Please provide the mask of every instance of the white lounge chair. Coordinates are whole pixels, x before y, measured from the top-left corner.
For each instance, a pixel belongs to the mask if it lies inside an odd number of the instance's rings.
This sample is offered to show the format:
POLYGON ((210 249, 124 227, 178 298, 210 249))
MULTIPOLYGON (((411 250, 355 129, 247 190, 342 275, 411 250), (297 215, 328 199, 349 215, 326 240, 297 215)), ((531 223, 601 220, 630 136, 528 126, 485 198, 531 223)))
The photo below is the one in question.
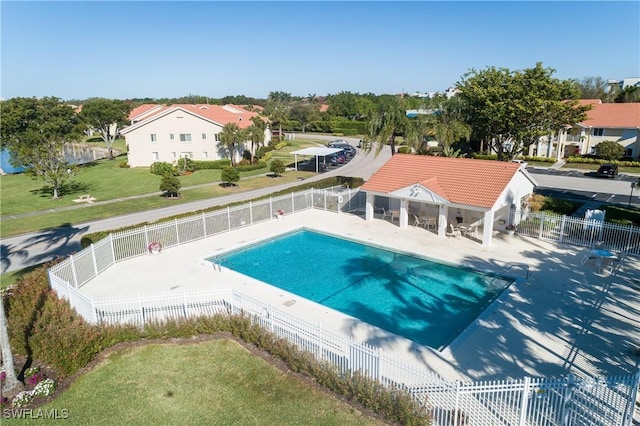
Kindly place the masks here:
POLYGON ((421 218, 414 214, 415 215, 413 215, 415 219, 414 222, 414 226, 420 226, 427 227, 427 220, 423 218, 421 218))
POLYGON ((392 212, 387 210, 383 208, 382 209, 383 214, 382 216, 382 220, 385 220, 387 217, 393 220, 393 216, 392 212))
POLYGON ((452 226, 454 225, 450 223, 449 226, 449 232, 446 233, 447 236, 451 238, 452 237, 458 238, 462 237, 462 234, 459 228, 452 226))
POLYGON ((623 263, 627 255, 627 251, 623 251, 618 255, 614 258, 611 261, 609 265, 610 269, 610 274, 613 275, 619 270, 623 263))

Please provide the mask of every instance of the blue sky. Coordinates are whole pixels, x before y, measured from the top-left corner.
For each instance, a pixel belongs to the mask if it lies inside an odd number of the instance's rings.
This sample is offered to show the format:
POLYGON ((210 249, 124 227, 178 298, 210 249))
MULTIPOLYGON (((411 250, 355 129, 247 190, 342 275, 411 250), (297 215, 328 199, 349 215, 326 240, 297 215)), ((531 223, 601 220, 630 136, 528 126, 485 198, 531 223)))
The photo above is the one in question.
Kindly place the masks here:
POLYGON ((371 2, 367 1, 231 2, 149 2, 23 2, 1 1, 1 97, 5 99, 21 96, 56 96, 66 100, 99 97, 124 99, 138 97, 177 97, 194 94, 219 98, 230 94, 264 98, 272 91, 283 91, 297 96, 334 94, 342 91, 382 93, 441 91, 455 84, 470 69, 483 69, 488 66, 504 67, 514 70, 532 67, 538 62, 555 69, 557 78, 581 78, 595 75, 609 80, 640 76, 640 2, 549 2, 469 2, 453 1, 371 2))

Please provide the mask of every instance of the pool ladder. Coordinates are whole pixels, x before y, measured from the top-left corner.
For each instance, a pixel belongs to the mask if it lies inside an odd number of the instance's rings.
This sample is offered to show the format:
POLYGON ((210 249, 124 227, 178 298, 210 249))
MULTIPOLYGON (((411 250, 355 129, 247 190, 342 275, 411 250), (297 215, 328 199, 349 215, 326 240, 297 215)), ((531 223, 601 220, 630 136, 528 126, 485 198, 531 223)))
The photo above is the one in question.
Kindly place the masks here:
POLYGON ((215 271, 221 272, 221 267, 220 262, 216 259, 215 259, 211 262, 212 264, 214 272, 215 271))

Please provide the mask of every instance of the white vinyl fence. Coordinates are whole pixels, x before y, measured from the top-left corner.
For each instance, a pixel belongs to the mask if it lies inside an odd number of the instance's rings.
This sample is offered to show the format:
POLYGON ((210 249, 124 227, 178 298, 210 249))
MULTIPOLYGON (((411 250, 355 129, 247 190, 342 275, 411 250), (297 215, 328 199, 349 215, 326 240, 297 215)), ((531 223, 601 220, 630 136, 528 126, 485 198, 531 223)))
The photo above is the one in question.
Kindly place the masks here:
MULTIPOLYGON (((311 190, 146 227, 113 234, 55 266, 49 270, 50 286, 90 323, 143 325, 150 322, 219 314, 242 314, 279 336, 312 353, 319 359, 330 361, 343 372, 359 372, 386 385, 407 390, 433 416, 435 425, 449 426, 468 425, 631 425, 640 374, 605 378, 583 378, 571 377, 559 379, 529 378, 514 380, 469 383, 448 381, 428 370, 419 370, 398 361, 380 349, 355 341, 347 336, 326 330, 322 326, 291 315, 236 291, 208 289, 106 298, 92 300, 81 294, 77 289, 116 262, 147 253, 151 242, 161 242, 164 249, 262 221, 274 220, 276 210, 281 209, 288 213, 314 208, 337 212, 363 206, 365 202, 364 193, 355 190, 311 190)), ((608 230, 593 236, 571 232, 573 219, 564 217, 554 218, 553 227, 547 217, 523 216, 519 217, 518 232, 535 237, 536 230, 547 232, 537 237, 581 245, 590 245, 592 240, 608 242, 610 248, 638 249, 638 229, 608 230)), ((576 221, 575 230, 586 225, 576 221)))
POLYGON ((640 228, 630 225, 615 224, 601 221, 547 213, 530 213, 519 210, 511 210, 512 223, 517 224, 517 232, 522 235, 567 244, 586 247, 592 247, 599 243, 605 249, 631 254, 640 255, 640 228))

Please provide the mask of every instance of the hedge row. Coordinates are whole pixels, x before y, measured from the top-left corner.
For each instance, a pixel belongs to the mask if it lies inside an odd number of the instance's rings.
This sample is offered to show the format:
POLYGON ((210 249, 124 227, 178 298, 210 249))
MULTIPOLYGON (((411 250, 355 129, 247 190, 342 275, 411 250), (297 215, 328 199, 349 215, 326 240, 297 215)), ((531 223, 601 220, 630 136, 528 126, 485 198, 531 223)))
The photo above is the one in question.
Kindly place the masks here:
MULTIPOLYGON (((192 216, 198 214, 225 209, 232 206, 244 204, 249 201, 257 201, 282 195, 289 194, 294 191, 301 191, 313 188, 320 189, 341 185, 345 187, 354 188, 360 187, 364 182, 363 178, 336 176, 309 183, 303 183, 298 185, 292 189, 286 189, 249 200, 236 202, 221 206, 216 206, 201 210, 171 216, 154 223, 158 223, 192 216)), ((111 230, 100 231, 83 235, 81 239, 81 247, 85 248, 98 241, 106 237, 111 233, 127 231, 151 224, 150 222, 145 222, 133 225, 111 230)))
POLYGON ((640 167, 640 161, 629 161, 609 160, 593 158, 572 156, 565 161, 568 163, 594 164, 607 164, 611 163, 616 164, 621 167, 640 167))
POLYGON ((230 165, 230 160, 226 159, 221 160, 206 161, 198 160, 194 160, 193 163, 195 170, 217 169, 221 169, 230 165))
POLYGON ((7 301, 7 318, 12 350, 15 354, 26 355, 54 369, 59 378, 68 377, 87 365, 102 351, 118 343, 143 339, 189 338, 194 336, 227 333, 280 359, 293 371, 304 375, 353 402, 357 403, 395 423, 419 425, 429 425, 431 420, 424 410, 406 391, 384 387, 377 382, 366 378, 359 374, 344 374, 329 363, 316 361, 312 354, 299 350, 297 346, 252 323, 249 317, 222 315, 153 323, 141 329, 131 326, 102 326, 87 323, 48 287, 46 266, 41 268, 17 284, 7 301))

